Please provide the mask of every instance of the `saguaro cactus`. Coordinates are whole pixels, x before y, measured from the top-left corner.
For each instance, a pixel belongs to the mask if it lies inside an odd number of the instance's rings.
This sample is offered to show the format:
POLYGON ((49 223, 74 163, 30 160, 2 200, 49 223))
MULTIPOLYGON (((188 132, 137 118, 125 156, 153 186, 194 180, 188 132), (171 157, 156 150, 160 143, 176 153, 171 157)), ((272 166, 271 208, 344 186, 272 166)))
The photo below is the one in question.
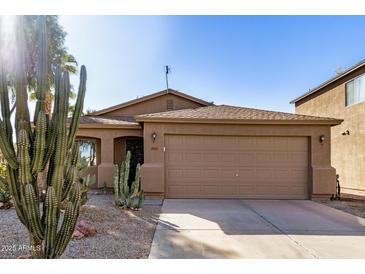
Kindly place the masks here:
POLYGON ((27 83, 25 72, 24 47, 23 40, 24 30, 21 16, 18 20, 16 41, 19 48, 15 76, 8 79, 5 70, 4 64, 0 62, 0 95, 1 107, 0 130, 0 148, 7 162, 7 182, 14 201, 16 212, 19 219, 29 232, 33 258, 56 258, 62 255, 70 240, 74 230, 79 213, 80 203, 80 185, 76 179, 78 155, 78 146, 74 142, 86 90, 86 68, 81 66, 80 83, 75 109, 69 127, 67 126, 70 84, 68 72, 63 72, 58 66, 54 68, 54 82, 50 85, 54 87, 55 97, 53 115, 45 114, 45 95, 50 86, 47 70, 47 49, 46 26, 44 17, 39 19, 39 59, 37 65, 37 76, 36 107, 34 115, 34 123, 31 124, 28 106, 27 83), (14 130, 10 120, 11 114, 9 104, 9 86, 15 89, 16 102, 15 109, 15 125, 14 130), (45 191, 45 201, 43 202, 37 180, 40 172, 44 171, 48 168, 47 185, 45 191), (13 132, 16 132, 16 151, 13 144, 13 132), (66 208, 63 214, 60 204, 66 204, 66 208))

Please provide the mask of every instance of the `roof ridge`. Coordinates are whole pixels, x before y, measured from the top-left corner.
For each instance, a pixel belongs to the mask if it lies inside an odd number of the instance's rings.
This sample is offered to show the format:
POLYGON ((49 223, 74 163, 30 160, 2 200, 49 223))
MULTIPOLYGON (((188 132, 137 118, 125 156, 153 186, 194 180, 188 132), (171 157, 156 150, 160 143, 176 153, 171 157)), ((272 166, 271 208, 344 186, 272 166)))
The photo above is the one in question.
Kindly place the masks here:
POLYGON ((151 99, 162 96, 166 94, 174 94, 174 95, 182 97, 192 101, 197 102, 203 105, 211 105, 211 103, 196 97, 190 95, 171 88, 167 88, 169 89, 164 89, 153 93, 142 96, 138 98, 134 99, 118 104, 96 111, 93 112, 87 115, 92 115, 96 116, 104 114, 115 110, 121 108, 136 104, 142 102, 146 100, 151 99))

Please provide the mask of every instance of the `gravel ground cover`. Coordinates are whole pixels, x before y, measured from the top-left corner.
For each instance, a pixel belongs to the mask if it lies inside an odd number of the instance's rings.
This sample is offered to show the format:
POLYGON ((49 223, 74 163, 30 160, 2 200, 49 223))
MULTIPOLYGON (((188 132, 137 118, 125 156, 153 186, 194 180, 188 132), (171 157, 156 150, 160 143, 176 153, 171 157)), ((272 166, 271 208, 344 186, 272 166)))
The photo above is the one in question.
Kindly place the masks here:
MULTIPOLYGON (((160 205, 145 204, 142 210, 138 211, 123 210, 115 208, 113 204, 113 195, 95 193, 90 195, 90 198, 86 205, 82 207, 79 220, 84 220, 91 223, 97 229, 97 234, 93 237, 84 238, 80 240, 72 240, 61 258, 114 258, 127 259, 148 258, 154 233, 161 207, 160 205)), ((28 236, 26 230, 17 218, 14 208, 6 210, 0 210, 0 258, 16 258, 22 255, 27 255, 28 236)))
POLYGON ((344 198, 340 201, 336 200, 332 201, 328 199, 324 200, 320 200, 316 202, 318 202, 333 208, 341 210, 359 217, 365 218, 365 201, 363 200, 359 200, 348 198, 344 198))

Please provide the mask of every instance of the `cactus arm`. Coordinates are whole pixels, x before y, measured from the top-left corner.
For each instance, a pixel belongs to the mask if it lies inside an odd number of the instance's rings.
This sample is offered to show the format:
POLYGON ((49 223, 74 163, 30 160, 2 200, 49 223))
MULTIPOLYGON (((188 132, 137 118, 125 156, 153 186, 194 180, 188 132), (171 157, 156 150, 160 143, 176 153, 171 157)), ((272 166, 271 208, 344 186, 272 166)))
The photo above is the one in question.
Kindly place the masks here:
POLYGON ((129 178, 130 166, 130 162, 131 154, 129 150, 126 155, 125 164, 124 164, 123 189, 123 191, 124 201, 126 205, 126 203, 129 196, 129 187, 128 182, 129 178))
POLYGON ((142 188, 139 192, 138 197, 138 201, 137 208, 141 208, 142 202, 143 204, 144 196, 144 191, 142 188))
POLYGON ((139 194, 140 182, 140 164, 137 164, 136 168, 135 179, 132 184, 130 190, 128 206, 130 208, 134 207, 134 203, 136 196, 137 198, 139 194))
POLYGON ((55 73, 55 92, 54 99, 53 114, 49 123, 49 126, 47 131, 46 142, 46 151, 44 159, 43 166, 42 170, 44 170, 51 158, 54 153, 55 146, 57 134, 56 128, 57 118, 58 120, 59 98, 62 78, 61 71, 59 66, 56 66, 55 73))
POLYGON ((34 175, 35 175, 42 170, 43 166, 43 161, 45 152, 46 140, 46 116, 44 112, 45 111, 40 111, 38 115, 37 120, 35 132, 36 132, 35 137, 35 147, 33 152, 32 173, 34 175))
POLYGON ((120 166, 116 165, 114 167, 113 188, 114 186, 114 203, 116 207, 119 206, 119 167, 120 166))
POLYGON ((69 169, 69 171, 66 176, 65 178, 64 185, 62 189, 62 199, 60 200, 64 201, 67 197, 70 192, 72 185, 77 183, 79 183, 75 181, 77 177, 76 175, 77 173, 77 169, 75 166, 71 166, 69 169))
POLYGON ((69 82, 69 77, 68 72, 65 72, 63 76, 63 80, 61 84, 59 99, 59 108, 56 131, 57 131, 57 136, 56 140, 55 153, 53 161, 54 168, 51 180, 51 184, 54 188, 57 196, 60 202, 62 196, 61 192, 63 184, 64 172, 64 167, 66 156, 67 151, 66 150, 67 140, 66 123, 68 111, 68 102, 69 82))
POLYGON ((129 200, 127 206, 127 207, 131 208, 133 206, 134 200, 135 195, 134 194, 135 190, 136 182, 134 181, 131 186, 129 196, 129 200))
POLYGON ((28 225, 26 217, 26 213, 25 213, 22 201, 21 193, 19 188, 22 187, 17 184, 17 180, 16 171, 12 169, 8 164, 7 167, 7 183, 9 187, 10 192, 13 198, 17 215, 22 224, 26 226, 28 225))
POLYGON ((140 164, 138 163, 136 167, 135 178, 135 179, 132 185, 130 199, 130 203, 129 207, 134 207, 134 201, 136 196, 137 198, 139 194, 140 182, 140 164))
POLYGON ((79 213, 81 196, 80 185, 79 183, 75 183, 72 187, 68 203, 66 209, 64 219, 59 232, 57 235, 55 249, 55 257, 60 256, 64 251, 67 245, 71 238, 76 225, 77 220, 79 213))
POLYGON ((15 125, 17 132, 21 129, 25 129, 28 135, 32 138, 30 119, 28 104, 28 97, 26 81, 25 63, 25 57, 24 50, 26 49, 24 39, 24 31, 23 18, 19 17, 16 34, 16 42, 18 46, 18 53, 16 62, 15 77, 15 81, 16 107, 15 125))
POLYGON ((36 97, 37 101, 34 116, 34 122, 38 122, 38 118, 39 112, 45 110, 45 99, 46 91, 48 84, 48 71, 47 64, 48 60, 47 51, 47 36, 46 21, 45 16, 40 16, 37 23, 39 31, 38 38, 39 55, 41 56, 40 60, 37 65, 37 84, 36 97))
POLYGON ((4 120, 2 121, 0 117, 0 148, 5 158, 12 168, 17 169, 17 163, 14 149, 13 145, 12 134, 12 128, 10 120, 10 115, 9 98, 7 84, 5 77, 5 71, 1 63, 0 72, 0 103, 1 113, 4 120))
POLYGON ((4 65, 1 65, 0 70, 0 105, 2 117, 4 121, 4 127, 5 133, 8 137, 9 142, 12 147, 12 140, 13 132, 10 118, 11 114, 10 112, 9 101, 9 97, 7 83, 5 76, 5 70, 3 66, 4 65))
POLYGON ((17 185, 17 179, 16 170, 12 169, 8 164, 7 166, 7 177, 6 175, 7 184, 12 195, 13 196, 14 202, 22 208, 20 191, 20 187, 18 183, 17 185))
POLYGON ((79 123, 79 119, 83 109, 84 100, 86 89, 86 84, 87 74, 85 66, 81 66, 80 78, 80 82, 78 94, 74 112, 72 118, 70 125, 67 145, 68 143, 68 149, 71 149, 73 145, 75 138, 76 133, 79 123))
POLYGON ((29 183, 32 183, 32 176, 30 170, 30 163, 29 146, 29 141, 27 133, 25 129, 20 129, 19 132, 17 141, 18 145, 18 151, 19 173, 19 179, 20 183, 24 186, 29 183))
POLYGON ((40 219, 39 205, 37 201, 36 195, 33 187, 32 184, 28 183, 25 187, 25 199, 27 207, 28 218, 28 222, 29 226, 28 226, 33 233, 33 235, 37 237, 39 239, 44 239, 44 234, 43 236, 44 231, 41 224, 40 219))
POLYGON ((0 120, 0 149, 3 155, 7 162, 13 169, 17 169, 18 165, 18 164, 13 146, 6 135, 5 127, 4 122, 0 120))
POLYGON ((71 238, 74 228, 76 224, 76 211, 74 208, 73 204, 70 200, 67 204, 65 212, 63 221, 59 232, 57 233, 56 240, 54 248, 53 258, 56 258, 60 256, 63 252, 67 245, 68 241, 71 238))
POLYGON ((81 193, 80 184, 78 183, 74 183, 71 188, 69 200, 73 203, 74 208, 77 208, 79 205, 81 197, 81 193))
POLYGON ((138 163, 136 167, 135 178, 135 186, 134 193, 133 193, 136 197, 138 194, 138 192, 140 188, 140 173, 141 167, 139 163, 138 163))
POLYGON ((76 183, 78 177, 77 173, 78 173, 78 166, 80 154, 79 153, 79 144, 75 143, 72 149, 72 151, 69 155, 68 159, 66 162, 66 169, 64 183, 62 191, 62 201, 66 199, 71 189, 72 184, 76 183))
POLYGON ((55 191, 54 190, 52 186, 50 186, 47 190, 45 205, 46 212, 45 231, 45 254, 46 258, 52 258, 53 254, 53 248, 55 244, 56 235, 57 229, 57 216, 58 202, 55 191))

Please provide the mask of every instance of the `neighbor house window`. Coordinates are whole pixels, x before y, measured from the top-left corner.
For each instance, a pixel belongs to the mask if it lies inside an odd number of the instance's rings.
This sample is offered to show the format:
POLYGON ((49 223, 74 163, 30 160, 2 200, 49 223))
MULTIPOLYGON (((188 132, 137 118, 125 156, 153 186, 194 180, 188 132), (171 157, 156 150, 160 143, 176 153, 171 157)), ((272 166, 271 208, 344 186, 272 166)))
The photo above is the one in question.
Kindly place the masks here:
POLYGON ((348 106, 361 102, 365 101, 365 75, 361 75, 346 83, 345 88, 345 105, 348 106))

